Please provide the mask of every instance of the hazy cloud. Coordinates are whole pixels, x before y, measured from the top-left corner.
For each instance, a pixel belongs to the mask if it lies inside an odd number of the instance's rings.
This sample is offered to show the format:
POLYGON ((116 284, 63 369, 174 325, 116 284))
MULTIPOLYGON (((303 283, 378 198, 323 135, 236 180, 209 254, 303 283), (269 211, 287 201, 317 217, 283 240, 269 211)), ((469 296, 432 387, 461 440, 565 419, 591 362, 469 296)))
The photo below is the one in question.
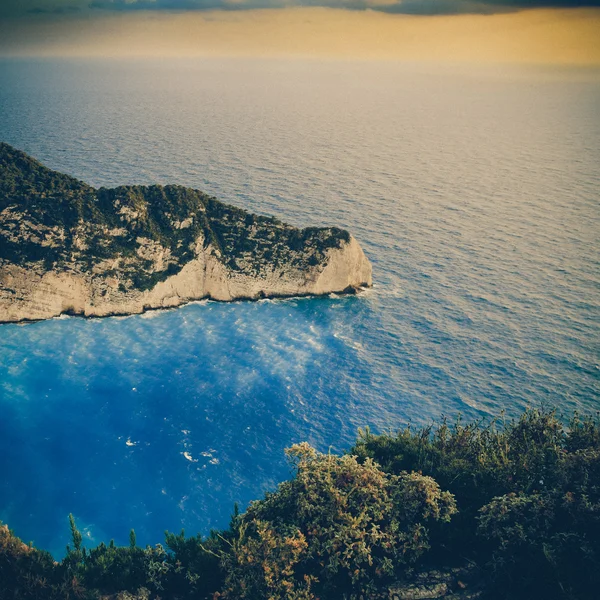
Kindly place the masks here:
POLYGON ((403 0, 377 9, 386 12, 399 14, 430 15, 475 14, 493 14, 501 12, 510 12, 536 8, 569 8, 600 7, 600 0, 476 0, 403 0))
POLYGON ((94 13, 148 11, 175 12, 221 10, 226 11, 239 11, 255 9, 295 7, 320 7, 344 9, 354 11, 372 10, 394 14, 421 15, 486 14, 513 12, 534 8, 569 8, 600 7, 600 0, 0 0, 0 15, 66 15, 83 11, 94 13))
POLYGON ((30 14, 53 14, 57 15, 64 14, 77 13, 81 11, 81 7, 79 6, 50 7, 41 7, 37 6, 26 10, 30 14))
POLYGON ((88 8, 109 11, 134 11, 138 10, 147 11, 194 11, 225 10, 230 11, 275 8, 282 8, 294 6, 335 6, 339 8, 346 8, 345 4, 352 4, 355 0, 332 0, 317 1, 289 0, 94 0, 89 3, 88 8))
POLYGON ((267 0, 244 0, 240 2, 233 3, 226 0, 95 0, 89 3, 89 8, 96 9, 118 11, 149 10, 168 10, 172 11, 232 9, 265 8, 265 3, 270 7, 281 6, 281 3, 276 1, 272 3, 267 0))
POLYGON ((236 10, 298 6, 341 8, 352 10, 362 10, 369 9, 398 14, 428 15, 475 14, 492 14, 500 12, 516 11, 533 8, 565 8, 600 7, 600 0, 208 0, 94 0, 89 4, 90 8, 119 11, 142 10, 209 10, 213 9, 236 10))
MULTIPOLYGON (((155 58, 196 57, 296 57, 388 59, 435 63, 469 64, 478 63, 567 65, 600 66, 600 11, 512 11, 488 16, 470 15, 439 17, 398 18, 381 10, 324 10, 316 8, 298 8, 293 10, 221 11, 206 12, 199 10, 124 11, 92 10, 88 8, 77 15, 59 14, 28 15, 25 19, 0 19, 0 56, 11 56, 155 58)), ((26 9, 38 6, 41 0, 33 0, 26 9)), ((64 0, 62 7, 72 5, 74 0, 64 0)))

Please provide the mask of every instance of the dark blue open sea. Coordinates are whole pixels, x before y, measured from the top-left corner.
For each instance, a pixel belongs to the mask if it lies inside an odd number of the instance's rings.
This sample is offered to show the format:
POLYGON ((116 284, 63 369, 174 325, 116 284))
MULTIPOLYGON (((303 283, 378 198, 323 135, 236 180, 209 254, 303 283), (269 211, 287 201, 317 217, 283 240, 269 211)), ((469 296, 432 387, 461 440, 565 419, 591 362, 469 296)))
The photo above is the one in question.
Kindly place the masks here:
POLYGON ((131 526, 142 544, 160 542, 165 529, 194 533, 225 525, 235 500, 245 505, 288 475, 282 449, 304 439, 323 450, 349 448, 359 426, 381 431, 449 416, 517 415, 523 408, 547 403, 588 413, 600 409, 600 79, 597 72, 539 69, 442 69, 387 63, 218 60, 111 62, 0 60, 0 138, 51 166, 95 185, 178 183, 199 188, 231 203, 299 225, 339 225, 354 232, 374 265, 375 288, 359 296, 227 304, 199 302, 180 309, 125 318, 94 319, 64 318, 34 324, 0 326, 0 518, 26 540, 61 555, 68 540, 68 512, 73 512, 91 545, 111 538, 126 544, 131 526))

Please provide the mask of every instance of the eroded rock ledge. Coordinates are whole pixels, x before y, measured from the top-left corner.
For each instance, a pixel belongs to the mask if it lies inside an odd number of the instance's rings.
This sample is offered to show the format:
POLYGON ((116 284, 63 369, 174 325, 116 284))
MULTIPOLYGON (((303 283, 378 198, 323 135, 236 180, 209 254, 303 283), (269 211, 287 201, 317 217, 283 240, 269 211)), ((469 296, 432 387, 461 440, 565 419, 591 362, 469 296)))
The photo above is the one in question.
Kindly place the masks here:
POLYGON ((225 204, 197 190, 178 186, 124 186, 112 189, 96 189, 69 176, 52 171, 25 154, 5 144, 0 144, 0 323, 52 318, 64 313, 91 316, 122 315, 175 306, 205 298, 224 301, 323 294, 352 291, 372 284, 371 266, 355 238, 339 228, 294 228, 274 218, 258 216, 225 204))

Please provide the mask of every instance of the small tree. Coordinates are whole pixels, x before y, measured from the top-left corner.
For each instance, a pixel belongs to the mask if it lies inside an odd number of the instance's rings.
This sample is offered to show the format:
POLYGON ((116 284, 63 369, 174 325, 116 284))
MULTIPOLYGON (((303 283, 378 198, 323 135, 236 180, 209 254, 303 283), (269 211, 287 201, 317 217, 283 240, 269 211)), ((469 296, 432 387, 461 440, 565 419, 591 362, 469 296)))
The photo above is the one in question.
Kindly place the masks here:
POLYGON ((69 522, 71 533, 73 548, 68 544, 66 548, 66 556, 63 562, 64 565, 72 576, 79 579, 82 574, 84 566, 84 561, 86 554, 85 550, 82 546, 82 536, 76 525, 73 515, 69 513, 69 522))
POLYGON ((452 494, 442 491, 433 479, 417 474, 386 475, 370 458, 359 464, 354 456, 336 456, 321 454, 304 442, 285 451, 297 470, 294 478, 281 484, 277 491, 252 504, 242 518, 238 536, 232 543, 232 551, 223 558, 227 578, 223 597, 228 598, 251 598, 262 597, 276 600, 324 597, 374 598, 388 594, 384 584, 391 582, 400 569, 415 562, 428 548, 427 522, 448 521, 456 509, 452 494))
POLYGON ((75 551, 80 552, 82 543, 82 536, 78 529, 77 529, 75 521, 73 515, 69 513, 69 520, 72 540, 75 551))

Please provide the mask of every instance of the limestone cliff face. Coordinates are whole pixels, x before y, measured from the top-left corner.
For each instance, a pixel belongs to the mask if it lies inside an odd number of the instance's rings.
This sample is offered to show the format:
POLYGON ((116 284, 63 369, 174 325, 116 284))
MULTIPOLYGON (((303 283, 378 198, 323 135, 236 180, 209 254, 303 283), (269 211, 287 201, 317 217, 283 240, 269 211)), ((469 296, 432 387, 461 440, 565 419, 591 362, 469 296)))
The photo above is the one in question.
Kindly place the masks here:
POLYGON ((132 314, 155 308, 174 307, 193 300, 208 298, 222 301, 321 294, 350 291, 372 284, 371 265, 356 240, 345 231, 335 228, 297 229, 272 218, 257 216, 224 204, 198 191, 178 186, 133 186, 97 190, 67 176, 50 171, 24 154, 0 143, 0 322, 47 319, 64 313, 91 316, 132 314))

